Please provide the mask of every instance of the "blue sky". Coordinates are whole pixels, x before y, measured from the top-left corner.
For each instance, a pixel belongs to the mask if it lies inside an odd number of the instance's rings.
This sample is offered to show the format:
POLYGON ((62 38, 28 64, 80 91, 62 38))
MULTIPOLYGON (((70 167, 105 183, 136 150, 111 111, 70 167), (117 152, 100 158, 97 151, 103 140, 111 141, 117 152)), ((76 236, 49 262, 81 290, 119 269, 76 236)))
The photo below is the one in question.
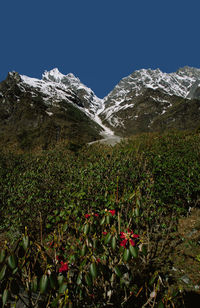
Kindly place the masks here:
POLYGON ((137 69, 146 68, 154 69, 159 67, 162 71, 169 72, 175 71, 180 67, 187 65, 200 68, 200 25, 199 20, 200 4, 199 0, 172 0, 136 0, 17 0, 0 1, 0 26, 1 30, 0 43, 0 80, 5 79, 8 72, 13 70, 31 77, 41 78, 43 71, 57 67, 64 75, 72 71, 84 84, 93 89, 97 96, 104 97, 118 83, 120 79, 128 75, 137 69))

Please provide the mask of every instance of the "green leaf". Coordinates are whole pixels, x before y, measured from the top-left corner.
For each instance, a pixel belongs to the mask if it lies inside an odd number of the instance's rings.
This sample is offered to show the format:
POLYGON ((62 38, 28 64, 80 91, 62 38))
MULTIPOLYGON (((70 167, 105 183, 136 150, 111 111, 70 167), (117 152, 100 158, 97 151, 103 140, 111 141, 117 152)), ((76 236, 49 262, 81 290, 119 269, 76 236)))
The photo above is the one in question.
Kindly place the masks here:
POLYGON ((41 277, 39 285, 40 293, 43 294, 47 291, 48 283, 48 276, 45 274, 41 277))
POLYGON ((8 299, 9 295, 9 290, 7 289, 5 289, 2 296, 3 307, 4 307, 8 299))
POLYGON ((135 216, 138 217, 139 217, 140 213, 138 206, 135 210, 135 216))
POLYGON ((106 224, 110 224, 110 215, 107 215, 106 218, 106 224))
POLYGON ((76 283, 77 281, 77 285, 81 285, 82 281, 82 273, 79 273, 77 279, 76 283))
POLYGON ((87 223, 84 227, 84 234, 87 235, 89 233, 90 225, 88 224, 87 223))
POLYGON ((35 276, 31 282, 31 289, 33 292, 37 292, 38 286, 38 278, 36 277, 35 276))
POLYGON ((0 273, 0 281, 3 280, 4 276, 5 276, 7 268, 7 267, 6 263, 1 270, 0 273))
POLYGON ((85 256, 86 250, 86 244, 84 244, 81 249, 80 254, 81 256, 85 256))
POLYGON ((14 275, 18 272, 19 268, 17 266, 12 272, 13 276, 14 275))
POLYGON ((105 215, 101 220, 100 225, 103 225, 105 222, 105 215))
POLYGON ((114 236, 112 238, 111 245, 113 252, 116 248, 116 237, 114 236))
POLYGON ((61 218, 65 216, 66 214, 67 213, 63 210, 60 212, 60 216, 61 218))
POLYGON ((131 255, 135 258, 139 257, 138 256, 138 248, 134 246, 131 246, 130 244, 129 248, 131 255))
POLYGON ((123 259, 126 263, 130 258, 130 253, 129 249, 125 249, 124 252, 123 257, 123 259))
POLYGON ((59 214, 59 210, 57 209, 58 210, 54 210, 54 214, 55 216, 59 214))
POLYGON ((59 294, 64 294, 64 293, 67 289, 67 283, 63 283, 59 288, 59 294))
POLYGON ((93 239, 93 248, 96 249, 97 248, 98 240, 97 239, 93 239))
POLYGON ((22 239, 22 245, 25 251, 26 251, 29 245, 29 237, 28 236, 24 236, 22 239))
POLYGON ((110 241, 112 237, 112 234, 108 233, 105 238, 104 241, 105 244, 108 244, 110 241))
POLYGON ((13 270, 17 267, 18 263, 18 260, 15 254, 13 254, 9 256, 8 259, 8 263, 9 267, 13 270))
POLYGON ((56 289, 58 286, 57 275, 56 277, 55 273, 51 273, 49 277, 49 280, 50 286, 52 289, 56 289))
POLYGON ((64 281, 64 276, 62 274, 57 276, 59 277, 57 278, 58 280, 58 285, 61 286, 64 281))
POLYGON ((136 201, 137 208, 141 207, 140 206, 140 199, 137 198, 136 201))
POLYGON ((85 280, 88 286, 92 286, 92 280, 90 275, 89 274, 88 272, 85 276, 85 280))
POLYGON ((65 232, 66 231, 68 227, 68 223, 65 223, 63 226, 63 232, 65 232))
POLYGON ((4 259, 5 261, 6 255, 6 250, 5 249, 1 249, 0 252, 0 264, 3 263, 4 259))
POLYGON ((119 268, 120 267, 115 266, 114 269, 115 272, 117 276, 121 278, 122 276, 122 274, 119 268))
POLYGON ((97 268, 95 263, 92 263, 90 266, 90 271, 91 275, 95 280, 97 276, 97 268))

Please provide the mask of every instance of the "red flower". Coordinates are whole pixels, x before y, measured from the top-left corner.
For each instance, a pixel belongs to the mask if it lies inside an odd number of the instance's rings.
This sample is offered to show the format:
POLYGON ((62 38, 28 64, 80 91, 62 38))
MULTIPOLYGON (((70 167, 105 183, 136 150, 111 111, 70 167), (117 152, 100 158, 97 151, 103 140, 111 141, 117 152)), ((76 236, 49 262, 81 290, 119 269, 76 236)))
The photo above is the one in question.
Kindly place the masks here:
POLYGON ((94 216, 98 217, 100 215, 96 213, 91 213, 93 214, 86 214, 85 215, 84 214, 85 218, 89 218, 90 216, 94 216))
POLYGON ((125 232, 121 232, 120 238, 124 238, 125 240, 126 236, 126 233, 125 232))
POLYGON ((131 239, 129 239, 129 242, 131 246, 135 246, 135 242, 131 239))
POLYGON ((102 234, 105 235, 109 232, 103 231, 102 234))
POLYGON ((121 232, 120 238, 124 239, 123 240, 120 244, 122 247, 126 247, 126 246, 127 243, 128 241, 131 246, 135 246, 135 241, 132 239, 135 238, 135 239, 139 238, 139 235, 138 234, 134 234, 132 230, 128 229, 127 228, 127 232, 121 232))
POLYGON ((66 273, 68 270, 69 269, 68 266, 67 262, 65 262, 61 261, 61 267, 59 268, 59 272, 62 273, 66 273))
POLYGON ((109 211, 113 217, 115 214, 115 210, 109 210, 109 211))
POLYGON ((125 247, 126 247, 127 239, 124 239, 120 244, 120 246, 125 247))

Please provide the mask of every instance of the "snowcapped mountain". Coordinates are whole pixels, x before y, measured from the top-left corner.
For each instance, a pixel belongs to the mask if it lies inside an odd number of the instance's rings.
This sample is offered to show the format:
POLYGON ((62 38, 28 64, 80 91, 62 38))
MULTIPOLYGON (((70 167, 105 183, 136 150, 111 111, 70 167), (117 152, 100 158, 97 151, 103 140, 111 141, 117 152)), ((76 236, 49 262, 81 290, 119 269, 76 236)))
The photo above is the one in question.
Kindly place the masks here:
POLYGON ((73 103, 77 106, 84 109, 84 111, 89 113, 91 116, 96 114, 97 110, 101 104, 101 100, 96 96, 92 90, 81 83, 80 80, 71 73, 67 75, 63 75, 56 67, 50 71, 45 71, 42 76, 42 80, 37 79, 28 77, 20 74, 21 80, 19 84, 20 88, 26 92, 28 86, 31 90, 31 87, 34 91, 36 90, 40 92, 47 104, 51 105, 63 100, 73 103))
POLYGON ((100 133, 104 131, 104 127, 100 126, 101 121, 98 117, 97 112, 97 108, 101 108, 102 104, 102 100, 98 99, 92 90, 83 85, 78 78, 71 74, 65 75, 61 74, 58 69, 54 69, 44 73, 42 79, 31 78, 14 72, 9 73, 7 79, 0 84, 0 138, 2 142, 20 143, 20 147, 29 147, 29 145, 35 147, 41 145, 45 148, 52 144, 61 140, 66 139, 78 143, 93 141, 101 138, 100 133))
POLYGON ((78 78, 71 74, 64 75, 56 68, 44 72, 41 80, 22 75, 15 72, 9 73, 7 79, 0 83, 0 133, 2 140, 11 140, 13 135, 22 144, 37 144, 34 140, 38 140, 38 144, 51 144, 63 139, 71 139, 86 142, 108 137, 113 137, 115 133, 120 136, 128 136, 132 134, 157 130, 164 130, 172 128, 183 129, 194 128, 200 124, 200 69, 188 67, 184 67, 173 73, 164 73, 159 70, 141 69, 122 79, 108 95, 103 99, 98 98, 91 89, 84 85, 78 78))
POLYGON ((119 134, 125 135, 142 131, 147 131, 153 129, 154 118, 164 115, 168 111, 170 111, 174 104, 178 100, 190 98, 191 99, 200 97, 197 92, 200 78, 200 69, 185 67, 174 73, 164 73, 159 70, 144 69, 133 72, 132 74, 122 79, 116 86, 104 99, 104 109, 101 113, 100 116, 104 123, 115 130, 119 134))
POLYGON ((60 101, 65 100, 65 101, 73 104, 87 115, 98 124, 99 124, 102 129, 102 135, 111 135, 114 133, 109 128, 104 125, 98 115, 104 110, 103 100, 97 97, 92 90, 81 83, 80 79, 76 77, 71 73, 64 75, 56 68, 55 68, 50 71, 45 71, 42 76, 42 80, 37 79, 28 77, 20 74, 21 79, 20 88, 25 91, 27 90, 27 86, 31 88, 40 92, 43 98, 47 105, 52 105, 59 104, 60 101))

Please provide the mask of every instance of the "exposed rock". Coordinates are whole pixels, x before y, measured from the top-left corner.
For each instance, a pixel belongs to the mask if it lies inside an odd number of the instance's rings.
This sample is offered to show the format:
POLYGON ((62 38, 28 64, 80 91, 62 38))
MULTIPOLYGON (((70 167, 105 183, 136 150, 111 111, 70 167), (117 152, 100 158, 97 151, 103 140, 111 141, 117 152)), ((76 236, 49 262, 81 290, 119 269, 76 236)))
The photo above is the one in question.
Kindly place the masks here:
POLYGON ((24 82, 22 77, 17 73, 13 72, 8 74, 7 79, 0 84, 0 136, 1 144, 16 145, 24 149, 31 149, 38 146, 44 148, 48 147, 63 139, 79 143, 85 143, 89 141, 93 141, 101 138, 99 134, 102 128, 80 109, 84 106, 84 101, 71 88, 66 91, 56 89, 56 90, 47 85, 34 80, 38 84, 28 84, 24 82), (53 95, 49 95, 48 91, 41 92, 41 88, 50 91, 53 95))

